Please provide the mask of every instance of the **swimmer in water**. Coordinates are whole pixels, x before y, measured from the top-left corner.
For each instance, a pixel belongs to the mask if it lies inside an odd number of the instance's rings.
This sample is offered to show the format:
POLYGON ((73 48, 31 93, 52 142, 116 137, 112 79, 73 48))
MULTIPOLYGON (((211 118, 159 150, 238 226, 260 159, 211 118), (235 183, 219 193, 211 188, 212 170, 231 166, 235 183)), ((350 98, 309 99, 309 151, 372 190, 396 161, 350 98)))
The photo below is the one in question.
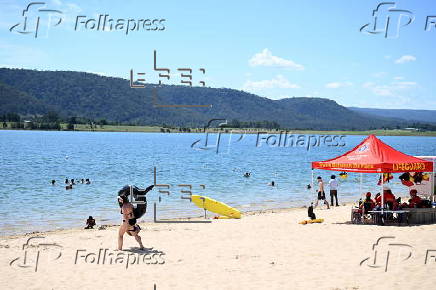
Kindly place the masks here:
POLYGON ((274 187, 275 186, 275 182, 274 181, 270 181, 272 182, 267 185, 274 187))
POLYGON ((53 185, 55 185, 56 181, 54 180, 52 180, 51 183, 53 185))
POLYGON ((251 176, 251 173, 249 172, 245 172, 244 177, 245 177, 247 178, 251 176))
POLYGON ((67 177, 65 180, 65 184, 69 184, 69 179, 67 177))
POLYGON ((91 184, 90 180, 88 179, 90 178, 86 178, 85 183, 87 184, 91 184))

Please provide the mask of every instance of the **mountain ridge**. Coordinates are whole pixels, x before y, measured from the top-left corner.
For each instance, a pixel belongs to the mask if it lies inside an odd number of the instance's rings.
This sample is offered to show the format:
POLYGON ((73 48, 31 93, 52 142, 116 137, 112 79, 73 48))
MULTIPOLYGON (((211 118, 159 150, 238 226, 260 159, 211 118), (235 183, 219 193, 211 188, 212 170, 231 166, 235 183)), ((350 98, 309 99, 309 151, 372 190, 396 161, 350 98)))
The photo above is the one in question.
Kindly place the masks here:
POLYGON ((145 84, 145 88, 137 89, 130 88, 129 81, 121 78, 101 76, 93 73, 69 71, 39 71, 35 70, 0 68, 0 115, 13 112, 25 115, 41 115, 53 110, 63 117, 82 117, 96 120, 103 119, 114 122, 147 125, 158 125, 166 124, 175 126, 202 127, 211 119, 217 118, 247 122, 269 121, 279 123, 281 128, 324 130, 365 130, 406 126, 407 122, 379 116, 370 116, 354 111, 328 99, 299 97, 273 100, 243 91, 225 88, 193 87, 174 85, 163 85, 145 84), (153 106, 152 90, 156 88, 158 92, 158 103, 163 104, 205 105, 212 104, 210 108, 161 108, 153 106))

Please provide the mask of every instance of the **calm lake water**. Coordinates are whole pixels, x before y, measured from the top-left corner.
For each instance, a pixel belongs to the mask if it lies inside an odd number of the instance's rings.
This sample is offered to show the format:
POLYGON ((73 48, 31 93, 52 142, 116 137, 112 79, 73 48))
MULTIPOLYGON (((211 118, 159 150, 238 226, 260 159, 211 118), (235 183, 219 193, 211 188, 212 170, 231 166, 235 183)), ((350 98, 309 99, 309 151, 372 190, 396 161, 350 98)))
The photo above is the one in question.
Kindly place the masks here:
MULTIPOLYGON (((114 224, 120 221, 119 207, 116 200, 117 192, 123 185, 133 184, 143 188, 153 183, 153 168, 157 167, 157 184, 170 184, 170 194, 160 194, 157 188, 148 194, 149 205, 145 220, 153 220, 153 203, 157 202, 158 218, 174 218, 194 216, 200 216, 204 213, 187 200, 181 199, 181 190, 188 190, 178 184, 192 184, 192 194, 205 195, 226 203, 243 211, 289 207, 307 205, 316 195, 305 187, 311 180, 311 162, 335 157, 351 149, 363 140, 366 136, 347 136, 343 139, 345 147, 319 146, 309 150, 299 146, 284 147, 256 146, 257 135, 248 135, 238 141, 238 135, 222 134, 218 155, 215 150, 197 150, 190 147, 196 140, 200 140, 194 148, 205 141, 205 134, 124 133, 79 132, 10 131, 0 131, 0 235, 85 226, 84 222, 89 215, 95 216, 98 224, 114 224), (75 179, 88 178, 93 182, 89 185, 78 184, 71 190, 65 190, 64 178, 75 179), (251 178, 242 177, 245 171, 251 172, 251 178), (274 179, 276 187, 267 186, 274 179), (51 179, 56 179, 56 185, 51 185, 51 179), (201 183, 205 185, 205 189, 200 188, 201 183)), ((411 155, 436 155, 436 137, 380 137, 383 141, 395 148, 411 155)), ((350 174, 346 180, 340 180, 339 202, 359 199, 359 174, 350 174)), ((362 191, 375 191, 378 178, 375 174, 366 174, 362 191)), ((396 174, 393 186, 395 194, 407 194, 406 188, 399 183, 396 174)), ((333 172, 316 170, 315 175, 322 175, 326 181, 333 172)), ((209 135, 209 144, 214 143, 218 135, 209 135)))

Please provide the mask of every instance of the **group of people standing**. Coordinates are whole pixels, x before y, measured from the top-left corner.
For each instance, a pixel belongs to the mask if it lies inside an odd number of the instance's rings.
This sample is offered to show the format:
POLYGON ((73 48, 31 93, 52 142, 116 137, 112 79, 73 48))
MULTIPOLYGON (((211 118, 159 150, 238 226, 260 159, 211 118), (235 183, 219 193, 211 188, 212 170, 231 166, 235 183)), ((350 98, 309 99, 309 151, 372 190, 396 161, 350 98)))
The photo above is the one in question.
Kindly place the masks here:
MULTIPOLYGON (((339 183, 337 180, 335 175, 331 175, 330 179, 328 183, 329 188, 330 192, 331 205, 333 206, 335 200, 335 205, 339 207, 338 200, 338 196, 337 198, 338 192, 339 183)), ((314 207, 318 206, 318 201, 323 200, 329 210, 330 206, 326 198, 325 191, 325 186, 321 176, 318 176, 317 179, 318 184, 317 195, 317 199, 314 207)))

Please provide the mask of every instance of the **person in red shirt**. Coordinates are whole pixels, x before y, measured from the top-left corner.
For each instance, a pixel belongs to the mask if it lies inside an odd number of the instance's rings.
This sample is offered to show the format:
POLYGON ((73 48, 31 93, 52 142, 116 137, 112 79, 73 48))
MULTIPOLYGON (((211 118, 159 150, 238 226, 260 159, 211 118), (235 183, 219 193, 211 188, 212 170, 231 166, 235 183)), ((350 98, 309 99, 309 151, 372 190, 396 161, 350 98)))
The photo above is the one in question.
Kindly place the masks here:
POLYGON ((414 208, 419 206, 422 200, 418 195, 417 197, 417 190, 415 189, 411 189, 409 193, 410 193, 411 199, 409 199, 409 206, 410 208, 414 208))
MULTIPOLYGON (((391 210, 392 209, 396 203, 396 199, 390 188, 388 186, 384 186, 383 188, 383 192, 384 204, 387 204, 391 210)), ((382 196, 381 195, 377 195, 375 200, 376 204, 381 206, 382 198, 382 196)))

